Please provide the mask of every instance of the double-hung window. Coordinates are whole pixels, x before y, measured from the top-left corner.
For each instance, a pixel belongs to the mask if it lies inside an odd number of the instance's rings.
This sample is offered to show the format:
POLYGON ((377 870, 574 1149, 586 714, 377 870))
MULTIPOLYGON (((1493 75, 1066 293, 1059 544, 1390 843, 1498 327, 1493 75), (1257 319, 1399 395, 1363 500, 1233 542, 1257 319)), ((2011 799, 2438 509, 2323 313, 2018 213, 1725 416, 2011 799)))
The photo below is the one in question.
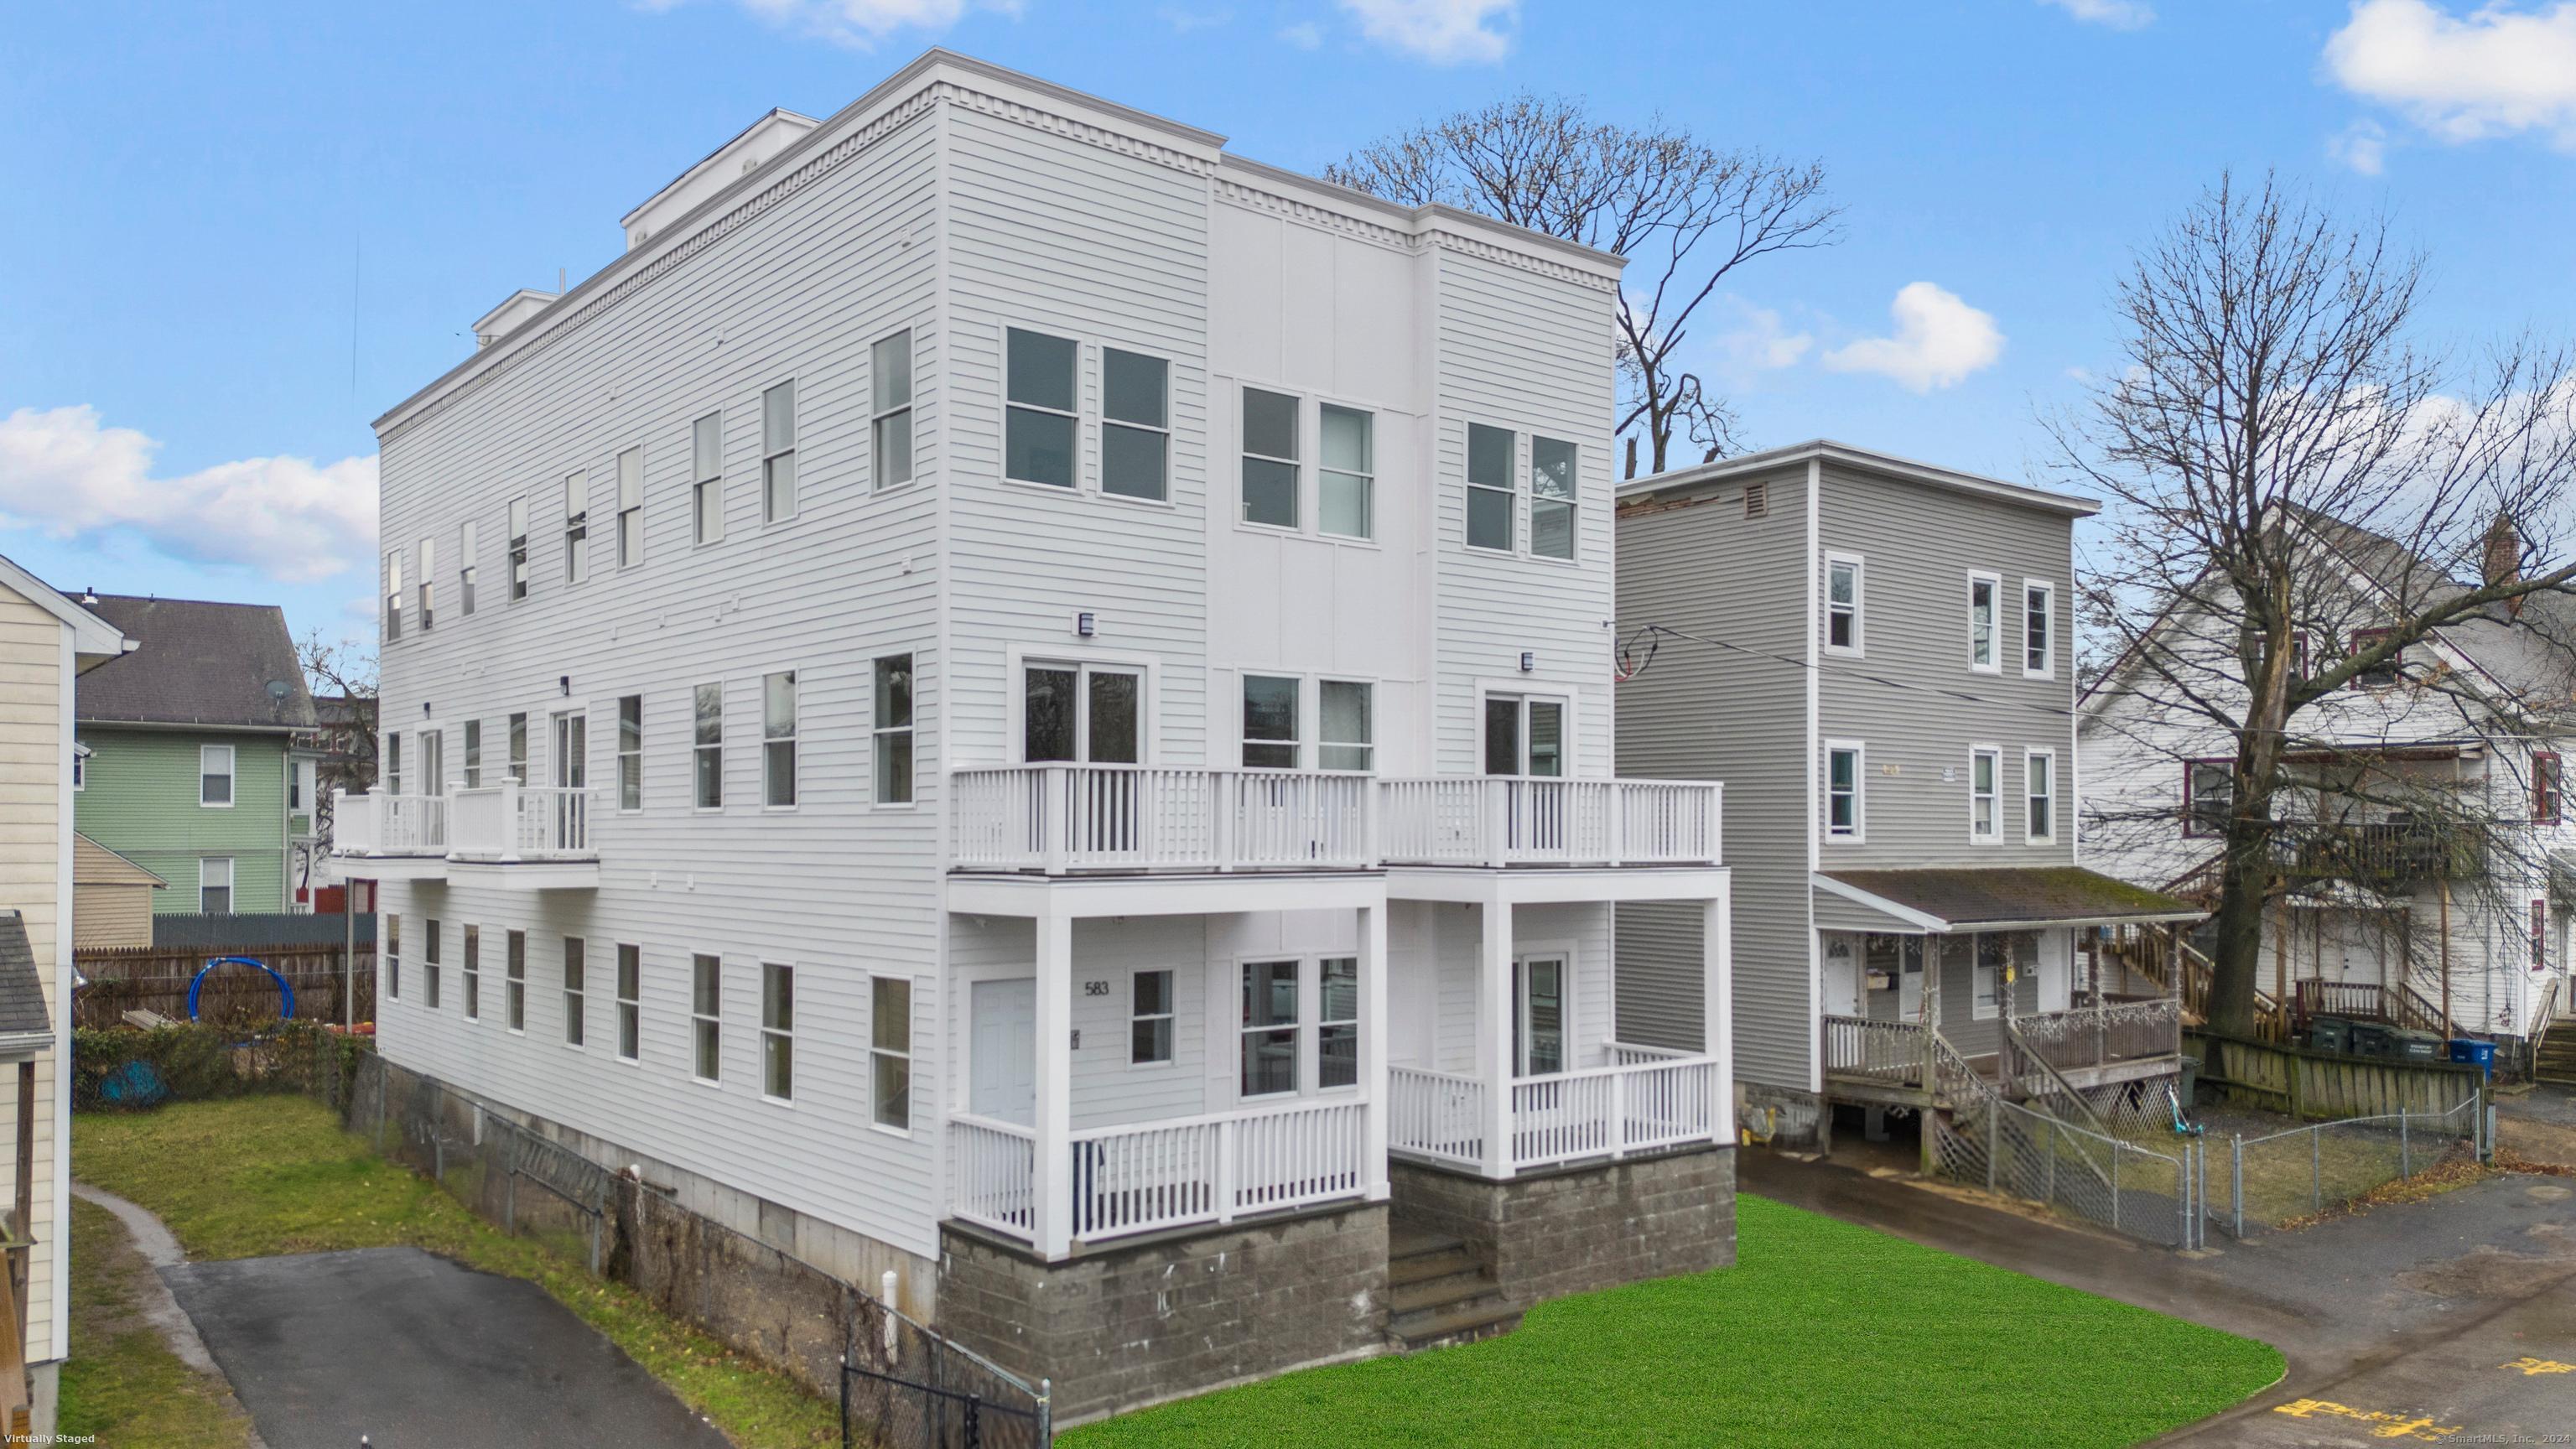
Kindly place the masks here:
POLYGON ((477 525, 469 519, 459 526, 459 610, 461 617, 474 615, 477 606, 478 542, 477 525))
POLYGON ((1866 749, 1860 743, 1827 741, 1826 770, 1825 834, 1829 840, 1858 842, 1865 838, 1865 805, 1863 775, 1866 749))
POLYGON ((1374 414, 1327 403, 1320 408, 1320 451, 1318 527, 1323 534, 1360 539, 1374 539, 1374 414))
POLYGON ((909 804, 914 800, 913 701, 912 655, 906 654, 877 659, 874 663, 872 755, 874 768, 874 800, 880 804, 909 804))
POLYGON ((1299 398, 1248 386, 1242 390, 1241 520, 1246 523, 1294 530, 1299 527, 1299 398))
POLYGON ((2232 811, 2234 790, 2232 764, 2223 760, 2196 760, 2185 763, 2184 789, 2183 832, 2186 837, 2217 837, 2225 834, 2232 811))
MULTIPOLYGON (((381 958, 382 990, 388 1000, 399 1001, 401 997, 401 917, 395 913, 388 912, 383 915, 383 936, 381 958)), ((201 883, 204 878, 201 862, 201 883)))
POLYGON ((524 1032, 526 1023, 526 937, 524 931, 508 930, 505 937, 505 1015, 508 1029, 513 1032, 524 1032))
POLYGON ((440 1008, 442 994, 441 923, 436 917, 423 920, 423 973, 425 1006, 434 1011, 440 1008))
POLYGON ((1169 1063, 1174 1060, 1174 972, 1168 969, 1137 970, 1131 974, 1130 1065, 1169 1063))
POLYGON ((418 628, 424 635, 433 628, 434 600, 436 569, 436 547, 434 538, 422 538, 419 543, 420 570, 418 628))
POLYGON ((401 550, 397 548, 388 552, 385 557, 385 600, 383 634, 386 643, 398 640, 402 637, 403 593, 403 558, 401 550))
POLYGON ((791 379, 769 387, 762 396, 762 494, 764 523, 777 523, 795 518, 798 507, 796 450, 797 446, 796 383, 791 379))
POLYGON ((234 881, 234 860, 229 857, 201 857, 199 861, 199 912, 207 914, 229 914, 232 908, 234 881))
POLYGON ((1289 1093, 1297 1091, 1300 1024, 1300 960, 1248 962, 1242 965, 1242 1005, 1239 1044, 1239 1095, 1248 1098, 1289 1093))
POLYGON ((1079 346, 1073 340, 1011 327, 1006 336, 1005 475, 1008 479, 1071 489, 1075 486, 1075 460, 1078 426, 1076 377, 1079 346))
POLYGON ((461 979, 463 990, 463 1014, 467 1021, 479 1021, 480 1007, 479 925, 468 924, 461 927, 461 979))
POLYGON ((524 786, 529 779, 528 716, 523 712, 510 714, 507 719, 507 773, 511 781, 524 786))
POLYGON ((701 546, 722 541, 724 530, 722 467, 722 414, 711 413, 696 419, 691 428, 693 542, 701 546))
POLYGON ((589 565, 589 548, 587 518, 588 478, 586 471, 569 475, 564 479, 564 539, 565 581, 571 585, 586 581, 589 565))
POLYGON ((797 804, 798 749, 797 744, 797 676, 792 670, 765 675, 763 695, 763 806, 786 809, 797 804))
POLYGON ((1859 655, 1865 652, 1863 620, 1864 597, 1863 560, 1855 555, 1827 553, 1825 567, 1825 650, 1829 653, 1859 655))
POLYGON ((692 1071, 697 1080, 713 1083, 720 1079, 722 969, 720 956, 700 953, 692 956, 691 1015, 692 1039, 692 1071))
POLYGON ((1970 574, 1968 589, 1969 639, 1969 667, 1976 672, 1996 673, 2000 671, 1999 633, 1999 607, 2000 577, 1988 574, 1970 574))
POLYGON ((1531 442, 1530 550, 1533 556, 1570 560, 1575 556, 1578 482, 1578 450, 1575 444, 1533 435, 1531 442))
POLYGON ((529 506, 525 497, 511 499, 508 508, 508 597, 514 602, 528 598, 530 589, 529 506))
POLYGON ((1971 751, 1971 840, 1981 842, 1994 842, 2001 840, 2000 817, 2000 775, 2002 752, 1998 747, 1976 746, 1971 751))
POLYGON ((402 796, 405 775, 401 732, 388 730, 384 737, 384 776, 386 794, 402 796))
POLYGON ((1169 413, 1169 365, 1166 360, 1113 348, 1102 348, 1103 373, 1100 487, 1104 493, 1158 501, 1168 497, 1169 413))
POLYGON ((1565 774, 1567 751, 1567 704, 1559 699, 1494 694, 1484 701, 1484 768, 1487 775, 1557 778, 1565 774))
POLYGON ((1971 937, 1973 954, 1972 981, 1972 1015, 1975 1020, 1994 1020, 2001 1014, 2004 993, 2010 989, 2006 969, 2006 937, 1996 933, 1978 933, 1971 937))
POLYGON ((619 1060, 634 1062, 640 1058, 640 945, 622 942, 617 947, 615 994, 617 1040, 616 1054, 619 1060))
POLYGON ((871 978, 871 1088, 873 1119, 877 1125, 900 1131, 909 1131, 912 1027, 911 981, 902 977, 878 976, 871 978))
POLYGON ((2563 794, 2561 757, 2557 752, 2543 751, 2531 755, 2531 821, 2538 824, 2557 824, 2561 821, 2563 794))
POLYGON ((1510 430, 1472 423, 1467 426, 1467 546, 1510 553, 1515 547, 1517 496, 1517 435, 1510 430))
POLYGON ((912 333, 905 329, 873 343, 871 358, 872 415, 871 446, 877 489, 907 485, 914 477, 912 333))
POLYGON ((2026 580, 2024 588, 2023 671, 2025 677, 2044 678, 2054 674, 2053 584, 2026 580))
POLYGON ((1373 685, 1363 682, 1324 680, 1318 683, 1319 737, 1317 767, 1324 770, 1367 772, 1373 769, 1373 685))
POLYGON ((201 745, 200 750, 200 805, 212 807, 229 807, 234 804, 235 788, 236 751, 233 745, 201 745))
POLYGON ((562 973, 562 996, 564 1012, 564 1041, 571 1046, 582 1047, 585 1037, 585 944, 582 938, 564 937, 563 942, 562 973))
POLYGON ((623 450, 616 458, 617 489, 616 540, 618 567, 625 568, 641 563, 644 556, 643 516, 643 449, 636 447, 623 450))
POLYGON ((695 807, 702 810, 720 809, 723 803, 722 740, 722 719, 723 686, 719 681, 697 684, 693 692, 693 795, 695 807))
POLYGON ((794 968, 783 964, 763 962, 761 1026, 762 1090, 765 1097, 784 1102, 794 1100, 794 968))
POLYGON ((643 737, 642 728, 642 699, 640 695, 623 696, 618 700, 617 753, 618 808, 622 811, 640 810, 642 805, 643 737))
POLYGON ((1243 738, 1241 762, 1245 768, 1296 769, 1299 764, 1299 696, 1301 681, 1295 676, 1243 675, 1243 738))
POLYGON ((1318 964, 1317 1087, 1330 1089, 1354 1086, 1358 1081, 1359 997, 1357 957, 1328 957, 1318 964))
POLYGON ((2026 841, 2033 844, 2046 843, 2054 840, 2055 754, 2053 750, 2025 750, 2026 841))

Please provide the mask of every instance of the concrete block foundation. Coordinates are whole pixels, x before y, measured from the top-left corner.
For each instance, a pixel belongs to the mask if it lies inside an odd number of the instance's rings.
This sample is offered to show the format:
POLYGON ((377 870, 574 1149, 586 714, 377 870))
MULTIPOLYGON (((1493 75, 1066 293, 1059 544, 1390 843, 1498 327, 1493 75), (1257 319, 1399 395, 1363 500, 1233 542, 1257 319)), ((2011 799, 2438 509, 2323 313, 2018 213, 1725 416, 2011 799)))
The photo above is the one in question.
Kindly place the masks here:
POLYGON ((1645 1279, 1729 1266, 1735 1261, 1735 1149, 1713 1145, 1675 1153, 1541 1171, 1499 1182, 1410 1161, 1391 1164, 1393 1214, 1402 1225, 1460 1239, 1483 1261, 1507 1300, 1518 1309, 1548 1299, 1645 1279))

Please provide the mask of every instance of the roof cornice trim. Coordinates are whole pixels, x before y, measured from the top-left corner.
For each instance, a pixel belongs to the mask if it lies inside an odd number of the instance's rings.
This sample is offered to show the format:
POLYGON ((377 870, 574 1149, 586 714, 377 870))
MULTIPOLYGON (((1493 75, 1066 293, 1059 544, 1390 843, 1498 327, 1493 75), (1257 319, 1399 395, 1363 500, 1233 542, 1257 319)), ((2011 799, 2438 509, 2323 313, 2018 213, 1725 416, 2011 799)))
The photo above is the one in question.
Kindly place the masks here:
POLYGON ((0 585, 23 597, 74 631, 74 653, 84 655, 115 655, 133 650, 135 643, 102 618, 75 603, 4 555, 0 554, 0 585))
POLYGON ((1675 470, 1620 484, 1615 494, 1621 501, 1721 482, 1813 460, 1976 495, 2076 518, 2097 514, 2102 506, 2100 500, 2045 490, 1952 469, 1828 439, 1815 440, 1675 470))

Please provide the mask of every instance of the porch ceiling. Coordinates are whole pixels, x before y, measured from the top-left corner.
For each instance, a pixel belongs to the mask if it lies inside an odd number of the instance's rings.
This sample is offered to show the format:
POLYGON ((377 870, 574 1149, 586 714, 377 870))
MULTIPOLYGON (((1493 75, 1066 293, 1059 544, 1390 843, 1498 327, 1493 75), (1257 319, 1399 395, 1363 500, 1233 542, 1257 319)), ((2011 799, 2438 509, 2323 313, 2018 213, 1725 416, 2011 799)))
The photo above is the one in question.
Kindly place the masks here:
POLYGON ((1831 912, 1819 896, 1819 924, 1914 933, 1931 933, 2196 920, 2207 912, 2175 898, 2137 887, 2079 866, 1826 871, 1812 877, 1815 890, 1833 898, 1831 912), (1864 924, 1873 916, 1885 924, 1864 924))
POLYGON ((1073 919, 1106 916, 1188 915, 1254 911, 1383 907, 1389 896, 1385 874, 1373 871, 1047 876, 1032 874, 948 875, 946 908, 953 912, 1014 917, 1073 919))

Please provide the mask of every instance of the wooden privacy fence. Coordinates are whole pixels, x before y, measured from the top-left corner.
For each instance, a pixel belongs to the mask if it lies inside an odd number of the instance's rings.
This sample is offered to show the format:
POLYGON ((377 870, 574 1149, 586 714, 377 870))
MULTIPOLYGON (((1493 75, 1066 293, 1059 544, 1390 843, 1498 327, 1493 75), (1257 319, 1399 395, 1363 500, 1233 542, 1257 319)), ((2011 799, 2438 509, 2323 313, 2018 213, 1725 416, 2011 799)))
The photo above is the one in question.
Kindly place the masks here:
MULTIPOLYGON (((362 942, 354 961, 355 1016, 344 1014, 342 952, 340 945, 293 944, 237 947, 151 947, 75 951, 74 964, 88 983, 74 993, 74 1025, 93 1028, 120 1026, 129 1010, 149 1010, 178 1021, 187 1019, 189 985, 211 958, 238 955, 260 961, 286 978, 295 993, 295 1014, 299 1019, 366 1022, 375 1019, 373 949, 362 942)), ((276 984, 265 974, 240 965, 227 965, 208 975, 199 992, 200 1015, 213 1020, 276 1015, 280 1006, 276 984)))
POLYGON ((2479 1097, 2485 1080, 2476 1067, 2445 1063, 2421 1064, 2358 1057, 2194 1031, 2187 1034, 2185 1050, 2204 1062, 2200 1080, 2219 1089, 2230 1103, 2306 1118, 2338 1119, 2416 1113, 2445 1113, 2479 1097))

